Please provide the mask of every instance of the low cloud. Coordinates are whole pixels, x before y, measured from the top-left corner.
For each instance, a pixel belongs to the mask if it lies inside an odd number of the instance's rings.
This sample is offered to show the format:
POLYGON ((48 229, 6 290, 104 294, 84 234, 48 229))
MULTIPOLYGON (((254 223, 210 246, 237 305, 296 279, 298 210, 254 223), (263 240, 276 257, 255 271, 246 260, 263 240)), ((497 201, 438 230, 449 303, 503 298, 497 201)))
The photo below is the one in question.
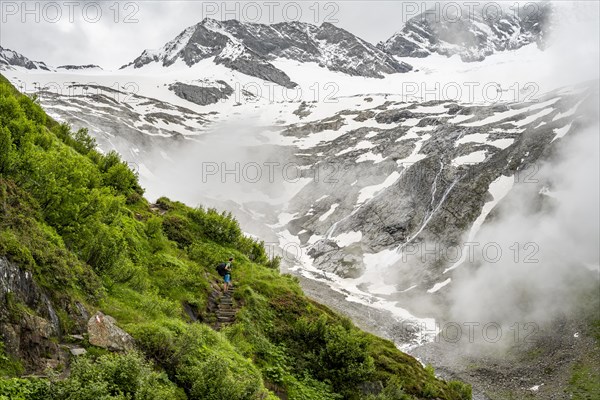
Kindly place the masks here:
POLYGON ((482 243, 497 243, 505 253, 497 263, 481 259, 471 268, 457 271, 449 297, 451 302, 451 318, 456 321, 493 322, 506 326, 531 322, 540 325, 550 322, 556 317, 574 312, 588 301, 591 293, 598 294, 599 235, 599 126, 565 137, 555 158, 542 165, 536 176, 538 184, 526 183, 518 184, 501 204, 495 220, 483 226, 476 239, 482 243))

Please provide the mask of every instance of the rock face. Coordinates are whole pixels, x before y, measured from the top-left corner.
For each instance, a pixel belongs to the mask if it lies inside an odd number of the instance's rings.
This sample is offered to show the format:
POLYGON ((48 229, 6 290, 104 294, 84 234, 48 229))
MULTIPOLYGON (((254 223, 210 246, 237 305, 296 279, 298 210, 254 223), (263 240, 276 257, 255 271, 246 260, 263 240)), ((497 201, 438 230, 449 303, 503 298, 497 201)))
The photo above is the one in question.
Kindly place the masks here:
POLYGON ((218 65, 223 65, 228 68, 250 76, 254 76, 263 80, 272 82, 287 88, 293 88, 297 86, 285 73, 274 66, 264 57, 251 50, 249 50, 239 43, 230 43, 214 58, 214 62, 218 65))
POLYGON ((79 356, 84 355, 88 352, 83 348, 75 347, 69 350, 72 356, 79 356))
POLYGON ((17 66, 32 70, 36 69, 40 69, 48 71, 50 70, 47 65, 43 62, 37 61, 33 61, 22 55, 16 52, 9 49, 4 48, 0 45, 0 69, 9 68, 12 66, 17 66))
POLYGON ((196 104, 203 106, 216 103, 220 100, 227 99, 234 92, 232 87, 222 80, 220 80, 213 83, 209 82, 201 82, 200 85, 193 85, 177 82, 169 86, 169 89, 173 91, 177 96, 196 104))
POLYGON ((483 206, 490 202, 498 202, 502 197, 493 198, 490 191, 494 187, 518 185, 543 157, 558 145, 557 139, 572 131, 585 120, 583 109, 591 106, 598 90, 597 83, 579 91, 554 91, 533 102, 470 106, 449 101, 435 101, 424 103, 388 102, 381 106, 354 111, 344 110, 324 119, 290 125, 282 134, 297 138, 299 144, 312 133, 322 131, 324 126, 336 132, 336 138, 302 149, 302 168, 311 182, 305 185, 290 202, 286 212, 292 216, 280 231, 289 243, 298 243, 303 251, 320 270, 349 278, 358 278, 367 270, 374 271, 379 265, 392 265, 398 290, 412 288, 411 295, 427 292, 449 276, 443 272, 452 265, 451 258, 423 257, 426 246, 437 245, 436 254, 445 254, 444 250, 460 244, 468 232, 476 232, 477 226, 487 218, 483 206), (400 260, 401 249, 413 246, 415 254, 400 260), (353 121, 358 117, 370 126, 356 128, 353 121))
POLYGON ((86 65, 66 65, 58 66, 57 69, 74 70, 85 70, 90 69, 101 70, 103 69, 99 66, 94 64, 90 64, 86 65))
POLYGON ((37 372, 42 371, 60 356, 59 346, 51 339, 57 337, 61 334, 59 319, 48 297, 36 283, 33 278, 32 274, 20 268, 15 264, 10 262, 5 257, 0 257, 0 336, 5 345, 5 349, 7 353, 23 361, 26 371, 37 372))
POLYGON ((214 62, 248 75, 253 76, 288 87, 296 86, 284 72, 276 68, 270 61, 280 58, 285 58, 302 62, 314 62, 327 69, 357 76, 381 78, 386 74, 406 72, 412 69, 410 65, 398 61, 380 49, 348 32, 329 23, 324 23, 320 26, 297 22, 289 22, 270 25, 247 23, 231 20, 221 22, 210 19, 206 19, 198 24, 188 28, 174 39, 159 50, 146 50, 132 62, 124 67, 140 68, 155 61, 167 67, 180 60, 188 66, 192 66, 205 59, 215 57, 214 62))
POLYGON ((410 19, 401 31, 386 41, 378 44, 378 48, 399 57, 426 57, 434 53, 449 56, 457 54, 466 62, 480 61, 497 52, 516 49, 535 42, 542 48, 550 25, 551 7, 549 3, 529 3, 528 7, 516 11, 506 8, 476 7, 472 9, 449 7, 430 10, 410 19))
POLYGON ((133 339, 131 336, 116 325, 116 320, 111 316, 98 312, 88 320, 88 332, 90 344, 113 351, 124 351, 133 349, 134 345, 133 339))

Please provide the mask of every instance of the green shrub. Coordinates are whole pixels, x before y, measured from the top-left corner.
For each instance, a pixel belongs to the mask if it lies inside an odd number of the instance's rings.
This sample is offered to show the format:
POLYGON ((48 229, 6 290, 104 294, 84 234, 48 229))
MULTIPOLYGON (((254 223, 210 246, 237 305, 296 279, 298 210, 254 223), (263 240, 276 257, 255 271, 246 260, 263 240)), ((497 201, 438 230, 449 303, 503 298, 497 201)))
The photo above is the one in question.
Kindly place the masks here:
POLYGON ((366 400, 413 400, 413 397, 407 394, 403 389, 402 383, 396 378, 392 378, 388 383, 381 393, 374 395, 369 395, 366 400))
POLYGON ((10 169, 12 152, 12 139, 10 131, 6 128, 0 126, 0 173, 6 172, 10 169))
POLYGON ((131 190, 135 188, 137 179, 133 172, 129 168, 125 163, 119 163, 114 165, 107 170, 103 178, 106 185, 110 186, 114 188, 119 192, 127 194, 131 190))
POLYGON ((19 96, 18 100, 20 107, 24 112, 26 117, 34 122, 39 125, 45 125, 47 120, 47 116, 41 107, 36 103, 37 99, 36 97, 30 98, 26 96, 19 96))
POLYGON ((23 112, 19 103, 12 92, 7 85, 1 84, 0 87, 0 126, 6 127, 13 121, 19 120, 25 117, 23 112))
POLYGON ((132 334, 136 340, 138 348, 145 353, 149 357, 155 360, 159 363, 168 367, 173 373, 176 366, 172 364, 172 358, 175 352, 175 342, 177 333, 168 327, 156 322, 137 325, 132 329, 132 334))
POLYGON ((449 388, 450 389, 458 394, 459 398, 464 400, 468 400, 472 398, 472 386, 459 381, 451 381, 447 383, 449 388))
POLYGON ((319 381, 307 375, 300 379, 296 379, 292 377, 287 377, 285 380, 285 384, 288 389, 287 392, 289 400, 332 400, 341 399, 344 397, 332 391, 331 387, 327 384, 319 381))
POLYGON ((81 128, 73 134, 73 138, 77 144, 76 149, 82 154, 87 154, 96 147, 96 140, 89 135, 87 128, 81 128))
POLYGON ((167 215, 163 220, 163 224, 162 224, 164 232, 169 239, 177 243, 181 248, 186 247, 192 244, 194 240, 194 235, 191 229, 189 222, 185 219, 181 217, 174 215, 167 215))
POLYGON ((54 382, 51 388, 52 400, 70 400, 127 399, 142 400, 185 399, 185 395, 162 373, 155 372, 139 353, 131 352, 123 355, 111 354, 101 356, 95 360, 89 357, 79 357, 72 364, 71 374, 67 380, 54 382))
POLYGON ((176 342, 174 359, 177 360, 177 380, 187 389, 190 400, 214 400, 229 399, 233 400, 258 399, 265 393, 260 373, 250 361, 240 356, 235 350, 225 339, 204 325, 192 325, 176 342))
POLYGON ((365 335, 354 329, 347 329, 339 325, 328 326, 325 336, 325 345, 320 354, 319 359, 321 369, 318 374, 323 378, 331 381, 334 387, 343 387, 350 390, 367 379, 374 371, 374 365, 373 360, 369 353, 368 346, 369 343, 365 335))
MULTIPOLYGON (((23 373, 23 367, 20 362, 9 355, 5 353, 4 343, 0 340, 0 379, 3 377, 14 377, 18 376, 23 373)), ((15 306, 10 304, 6 304, 9 306, 15 306)), ((2 393, 0 390, 0 394, 2 393)))
POLYGON ((439 391, 438 387, 434 384, 430 382, 426 382, 423 389, 423 395, 428 398, 434 398, 438 397, 439 393, 439 391))
POLYGON ((0 400, 46 400, 51 399, 50 384, 46 381, 38 379, 17 379, 19 378, 6 379, 0 378, 0 400))
POLYGON ((281 257, 280 256, 276 256, 274 257, 273 257, 264 265, 268 268, 278 271, 280 270, 281 261, 281 257))
POLYGON ((277 263, 277 268, 273 268, 274 265, 270 265, 271 261, 268 256, 263 243, 252 238, 247 237, 240 234, 237 240, 235 247, 242 253, 250 260, 255 263, 265 265, 278 270, 279 266, 279 260, 274 261, 277 263))
POLYGON ((228 259, 230 255, 229 252, 223 250, 221 247, 209 242, 201 243, 195 242, 197 243, 192 244, 188 250, 188 254, 190 258, 199 264, 208 269, 212 272, 219 263, 228 259))
POLYGON ((216 210, 211 208, 207 210, 201 207, 188 211, 188 216, 192 222, 197 233, 202 235, 208 239, 218 243, 228 245, 235 244, 242 235, 242 233, 238 223, 231 214, 224 212, 220 213, 216 210))

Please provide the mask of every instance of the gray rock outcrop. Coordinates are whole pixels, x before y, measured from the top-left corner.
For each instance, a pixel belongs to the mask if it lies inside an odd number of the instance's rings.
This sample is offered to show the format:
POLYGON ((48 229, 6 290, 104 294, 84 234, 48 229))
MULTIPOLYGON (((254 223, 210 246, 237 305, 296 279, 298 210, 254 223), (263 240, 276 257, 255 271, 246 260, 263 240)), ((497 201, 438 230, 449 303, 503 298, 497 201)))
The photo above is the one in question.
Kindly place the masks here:
POLYGON ((22 361, 26 371, 42 371, 50 364, 52 359, 60 359, 60 349, 53 339, 59 336, 61 332, 60 323, 56 312, 48 297, 35 281, 31 273, 24 270, 4 257, 0 257, 0 337, 8 354, 22 361))
POLYGON ((90 344, 113 351, 125 351, 133 349, 134 345, 134 341, 132 337, 122 329, 118 327, 114 318, 101 312, 98 312, 88 320, 88 332, 90 344))
POLYGON ((219 80, 213 83, 209 82, 203 82, 199 85, 188 84, 177 82, 169 86, 169 89, 173 91, 177 96, 196 104, 203 106, 216 103, 221 100, 226 99, 234 92, 232 87, 222 80, 219 80))
POLYGON ((10 68, 15 66, 19 67, 23 67, 30 70, 39 69, 49 71, 49 67, 43 62, 39 61, 33 61, 22 55, 12 50, 0 46, 0 69, 10 68))

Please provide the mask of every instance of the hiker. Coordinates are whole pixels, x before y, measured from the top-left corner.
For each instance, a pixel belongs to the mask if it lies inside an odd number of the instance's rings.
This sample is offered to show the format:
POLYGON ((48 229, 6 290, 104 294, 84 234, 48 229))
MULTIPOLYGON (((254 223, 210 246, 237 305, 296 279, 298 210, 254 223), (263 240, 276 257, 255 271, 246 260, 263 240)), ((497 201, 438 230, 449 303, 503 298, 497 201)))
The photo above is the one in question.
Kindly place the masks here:
POLYGON ((223 276, 224 280, 224 292, 228 292, 227 291, 231 286, 231 275, 232 263, 234 260, 233 256, 232 258, 231 256, 228 261, 225 265, 224 267, 224 271, 225 275, 223 276))

